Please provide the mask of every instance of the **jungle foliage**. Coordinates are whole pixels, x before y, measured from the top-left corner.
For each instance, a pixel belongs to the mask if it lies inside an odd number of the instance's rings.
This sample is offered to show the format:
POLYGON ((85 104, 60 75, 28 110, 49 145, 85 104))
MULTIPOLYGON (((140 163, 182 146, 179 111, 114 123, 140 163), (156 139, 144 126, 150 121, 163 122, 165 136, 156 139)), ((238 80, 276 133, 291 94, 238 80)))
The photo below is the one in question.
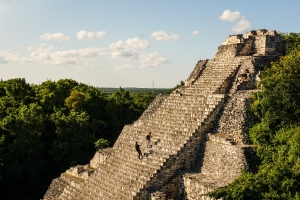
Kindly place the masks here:
POLYGON ((257 147, 255 150, 258 160, 256 164, 259 171, 252 173, 244 172, 241 176, 228 186, 210 193, 210 197, 229 199, 300 199, 300 104, 300 34, 296 33, 283 34, 283 35, 288 44, 288 55, 282 57, 276 62, 272 63, 270 68, 266 68, 262 73, 261 81, 262 91, 254 94, 254 102, 251 109, 257 118, 258 123, 253 126, 250 131, 250 138, 257 147))
POLYGON ((94 154, 96 149, 105 148, 114 143, 125 124, 129 124, 136 120, 153 100, 155 96, 148 93, 131 93, 121 88, 114 92, 109 94, 101 91, 97 88, 80 83, 70 79, 63 79, 56 82, 48 80, 39 85, 28 84, 25 79, 19 78, 4 81, 0 80, 0 199, 41 199, 53 179, 59 177, 59 175, 71 166, 88 163, 94 154))

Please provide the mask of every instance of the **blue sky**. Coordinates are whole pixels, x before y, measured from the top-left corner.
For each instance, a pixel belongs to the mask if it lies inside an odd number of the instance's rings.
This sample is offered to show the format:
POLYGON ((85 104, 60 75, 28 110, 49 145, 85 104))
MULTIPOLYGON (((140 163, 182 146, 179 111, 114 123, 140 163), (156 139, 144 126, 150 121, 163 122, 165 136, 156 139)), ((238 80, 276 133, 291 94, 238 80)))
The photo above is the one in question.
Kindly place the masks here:
POLYGON ((58 80, 64 78, 70 78, 90 85, 102 87, 152 87, 152 81, 156 88, 172 88, 182 80, 186 80, 198 60, 213 58, 219 47, 229 34, 245 33, 250 30, 262 29, 275 30, 283 32, 300 32, 300 1, 296 0, 277 1, 265 0, 261 1, 215 0, 206 1, 194 0, 185 1, 173 0, 125 0, 0 0, 0 77, 4 80, 15 78, 25 78, 28 83, 41 83, 47 80, 58 80))

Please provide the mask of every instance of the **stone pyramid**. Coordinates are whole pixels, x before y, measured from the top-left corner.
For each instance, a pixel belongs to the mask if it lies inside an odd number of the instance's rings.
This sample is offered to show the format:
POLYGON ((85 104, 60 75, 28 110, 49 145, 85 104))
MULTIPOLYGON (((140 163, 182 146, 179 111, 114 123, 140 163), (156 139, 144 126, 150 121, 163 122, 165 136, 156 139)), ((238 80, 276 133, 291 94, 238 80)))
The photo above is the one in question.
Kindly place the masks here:
POLYGON ((256 91, 256 84, 259 80, 260 70, 286 53, 286 44, 283 38, 275 31, 268 31, 263 29, 241 34, 228 36, 223 45, 219 46, 216 56, 211 60, 199 60, 184 86, 167 95, 158 95, 138 120, 131 124, 124 127, 113 147, 98 151, 89 165, 72 167, 58 178, 53 180, 43 199, 77 200, 75 199, 90 200, 157 200, 176 199, 180 200, 189 199, 210 199, 202 195, 217 188, 226 186, 241 174, 242 170, 254 170, 251 164, 252 154, 252 146, 248 144, 247 132, 253 123, 253 119, 248 109, 251 104, 252 98, 251 94, 256 91), (143 158, 138 160, 135 145, 136 141, 142 145, 143 158), (152 132, 151 147, 147 147, 146 136, 148 132, 152 132))

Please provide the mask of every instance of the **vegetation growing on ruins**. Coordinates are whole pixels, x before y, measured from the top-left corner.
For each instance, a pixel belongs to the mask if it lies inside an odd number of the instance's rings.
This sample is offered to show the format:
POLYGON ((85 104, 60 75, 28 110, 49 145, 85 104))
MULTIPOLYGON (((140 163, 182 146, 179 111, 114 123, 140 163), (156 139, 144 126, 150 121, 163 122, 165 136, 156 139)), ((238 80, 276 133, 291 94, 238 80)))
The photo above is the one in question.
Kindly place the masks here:
POLYGON ((300 199, 300 154, 299 150, 300 144, 300 82, 300 34, 294 33, 288 34, 283 34, 289 45, 289 54, 283 57, 279 61, 272 63, 270 68, 265 69, 262 73, 261 85, 263 86, 262 92, 255 93, 254 102, 251 109, 257 117, 258 123, 254 125, 250 131, 250 136, 254 144, 257 145, 256 152, 258 160, 256 164, 259 170, 254 173, 248 173, 244 172, 241 177, 228 186, 210 193, 210 197, 229 199, 300 199))
POLYGON ((88 164, 96 149, 104 148, 115 141, 125 124, 129 124, 136 120, 152 101, 155 96, 149 93, 131 93, 121 88, 113 93, 105 93, 96 88, 68 79, 60 80, 56 82, 48 80, 39 85, 31 85, 26 83, 25 79, 18 78, 5 81, 0 80, 0 199, 41 199, 52 179, 57 177, 69 167, 78 164, 88 164))

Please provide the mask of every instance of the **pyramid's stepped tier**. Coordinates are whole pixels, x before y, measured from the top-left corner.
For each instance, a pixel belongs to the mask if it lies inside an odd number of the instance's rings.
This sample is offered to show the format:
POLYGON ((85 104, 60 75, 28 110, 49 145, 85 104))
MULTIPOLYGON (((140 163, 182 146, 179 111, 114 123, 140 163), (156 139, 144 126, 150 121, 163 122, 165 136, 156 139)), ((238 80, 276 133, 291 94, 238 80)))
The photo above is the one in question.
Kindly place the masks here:
POLYGON ((97 152, 99 156, 95 156, 91 164, 84 167, 78 166, 62 174, 60 178, 54 180, 45 195, 45 199, 97 199, 101 200, 132 199, 148 199, 163 200, 168 198, 177 199, 210 199, 202 194, 227 185, 240 175, 241 171, 251 169, 251 146, 246 144, 247 140, 246 135, 252 123, 250 114, 247 110, 251 102, 251 95, 260 79, 260 71, 285 53, 285 43, 282 37, 274 31, 263 30, 251 31, 242 35, 230 35, 220 47, 214 59, 198 61, 193 71, 182 88, 176 89, 171 95, 158 95, 138 120, 132 124, 125 126, 113 147, 105 151, 97 152), (140 143, 143 154, 142 160, 138 159, 135 149, 135 142, 140 143), (152 147, 148 148, 145 136, 152 131, 152 147))
POLYGON ((243 144, 248 142, 247 134, 250 128, 254 123, 254 115, 246 108, 249 108, 253 101, 252 97, 252 93, 258 90, 240 90, 226 100, 226 102, 217 117, 211 130, 210 131, 212 134, 217 133, 221 136, 226 138, 231 141, 237 144, 243 144))

